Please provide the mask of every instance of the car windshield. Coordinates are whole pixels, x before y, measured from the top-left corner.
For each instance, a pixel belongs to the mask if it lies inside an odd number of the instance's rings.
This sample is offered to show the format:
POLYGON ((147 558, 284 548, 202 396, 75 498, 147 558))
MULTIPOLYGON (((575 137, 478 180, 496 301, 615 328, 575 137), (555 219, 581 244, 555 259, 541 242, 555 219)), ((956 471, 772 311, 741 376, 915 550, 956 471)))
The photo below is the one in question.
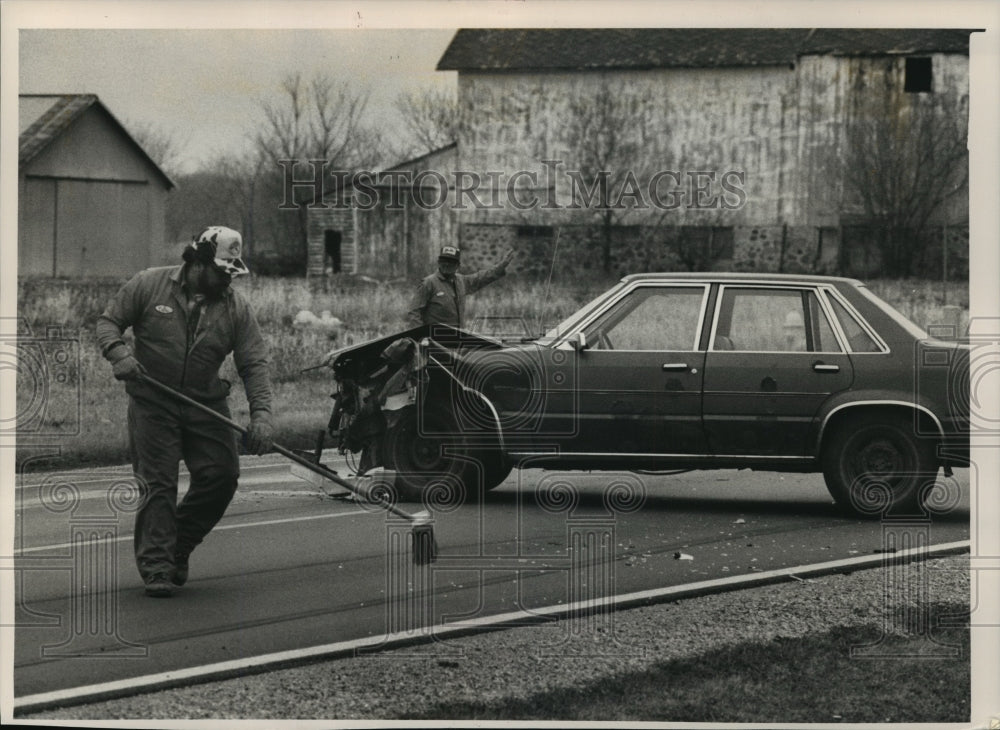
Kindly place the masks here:
POLYGON ((602 302, 621 289, 624 284, 620 283, 613 288, 602 293, 577 310, 562 321, 547 331, 537 340, 537 344, 546 345, 550 344, 568 332, 598 306, 602 302))
POLYGON ((865 286, 861 285, 856 288, 860 293, 876 305, 892 319, 916 339, 923 340, 929 338, 929 334, 902 314, 891 305, 880 298, 865 286))

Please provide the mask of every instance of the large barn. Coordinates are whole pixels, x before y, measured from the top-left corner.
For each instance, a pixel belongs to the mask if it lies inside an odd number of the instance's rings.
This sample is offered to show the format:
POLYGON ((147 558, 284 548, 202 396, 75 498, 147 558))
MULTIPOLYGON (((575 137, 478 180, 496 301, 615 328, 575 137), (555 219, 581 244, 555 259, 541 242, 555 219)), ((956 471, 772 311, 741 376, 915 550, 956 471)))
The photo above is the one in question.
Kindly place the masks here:
MULTIPOLYGON (((969 31, 909 29, 471 29, 457 31, 437 69, 457 72, 460 125, 455 149, 445 158, 429 158, 451 185, 449 205, 422 211, 442 239, 405 244, 406 226, 367 224, 365 240, 342 239, 341 245, 369 249, 367 260, 358 259, 358 272, 378 276, 390 260, 395 273, 418 273, 431 267, 438 244, 460 245, 471 267, 490 262, 509 246, 525 252, 514 264, 543 274, 551 266, 612 272, 713 268, 770 271, 807 271, 868 275, 909 265, 930 274, 946 258, 953 269, 967 265, 968 235, 967 131, 969 31), (595 181, 606 172, 612 205, 598 211, 595 181), (477 206, 459 191, 478 177, 477 206), (406 260, 388 253, 406 249, 406 260)), ((357 216, 404 216, 401 210, 366 210, 357 216)))
POLYGON ((174 184, 94 94, 68 94, 64 95, 20 95, 19 100, 19 167, 18 274, 60 277, 93 276, 121 277, 166 260, 165 224, 166 198, 174 184))

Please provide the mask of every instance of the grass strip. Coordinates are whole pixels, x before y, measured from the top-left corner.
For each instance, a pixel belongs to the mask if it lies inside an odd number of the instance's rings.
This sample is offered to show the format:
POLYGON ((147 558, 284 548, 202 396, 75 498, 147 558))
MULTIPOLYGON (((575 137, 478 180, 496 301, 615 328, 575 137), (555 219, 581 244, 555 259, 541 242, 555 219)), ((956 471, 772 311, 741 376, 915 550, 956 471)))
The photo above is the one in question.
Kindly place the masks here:
MULTIPOLYGON (((836 627, 829 631, 800 638, 777 637, 765 643, 746 643, 685 658, 657 663, 645 671, 617 674, 572 689, 562 688, 525 697, 484 701, 442 702, 406 719, 712 722, 960 723, 970 721, 971 703, 970 642, 968 628, 933 629, 913 634, 884 633, 879 627, 867 624, 836 627)), ((937 605, 931 615, 963 615, 967 606, 937 605)))

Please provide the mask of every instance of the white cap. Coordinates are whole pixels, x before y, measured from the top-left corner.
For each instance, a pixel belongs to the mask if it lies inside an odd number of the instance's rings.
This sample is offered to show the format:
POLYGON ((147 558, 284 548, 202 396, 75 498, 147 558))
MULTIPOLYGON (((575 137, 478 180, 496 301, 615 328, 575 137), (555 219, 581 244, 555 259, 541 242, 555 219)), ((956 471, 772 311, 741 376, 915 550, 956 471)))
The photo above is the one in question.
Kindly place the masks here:
POLYGON ((200 233, 191 246, 197 252, 201 251, 206 246, 210 247, 210 253, 216 265, 223 271, 233 277, 249 273, 248 269, 241 258, 242 250, 242 238, 239 232, 225 226, 210 226, 200 233))

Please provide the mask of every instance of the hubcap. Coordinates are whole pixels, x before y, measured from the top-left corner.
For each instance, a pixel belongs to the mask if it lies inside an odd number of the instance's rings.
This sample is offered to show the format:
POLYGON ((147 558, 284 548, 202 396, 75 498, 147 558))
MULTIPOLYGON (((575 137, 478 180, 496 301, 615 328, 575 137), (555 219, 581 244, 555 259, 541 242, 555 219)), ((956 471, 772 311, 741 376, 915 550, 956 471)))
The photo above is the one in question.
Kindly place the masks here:
POLYGON ((865 445, 860 452, 857 463, 862 474, 868 474, 887 475, 903 471, 904 458, 897 446, 888 440, 880 439, 865 445))
POLYGON ((410 450, 413 459, 414 465, 419 471, 427 471, 440 470, 442 463, 442 458, 440 452, 440 445, 435 441, 419 437, 415 437, 411 443, 410 450))

